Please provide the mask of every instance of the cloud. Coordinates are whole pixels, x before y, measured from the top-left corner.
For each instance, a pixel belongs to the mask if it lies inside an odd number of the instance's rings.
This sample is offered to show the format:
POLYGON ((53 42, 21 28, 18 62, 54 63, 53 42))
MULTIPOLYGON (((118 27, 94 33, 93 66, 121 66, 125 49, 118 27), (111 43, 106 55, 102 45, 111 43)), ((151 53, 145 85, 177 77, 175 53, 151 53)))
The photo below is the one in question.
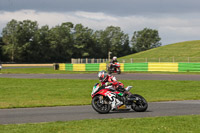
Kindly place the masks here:
POLYGON ((75 12, 75 15, 78 17, 82 17, 84 19, 88 19, 98 21, 117 21, 117 18, 110 16, 100 12, 95 13, 93 12, 89 12, 77 11, 79 12, 75 12))
POLYGON ((26 9, 36 10, 38 11, 47 12, 51 11, 58 12, 73 12, 77 11, 96 12, 103 12, 107 14, 120 15, 120 16, 129 15, 148 15, 158 13, 166 13, 175 14, 190 13, 199 12, 200 10, 199 6, 200 2, 199 0, 0 0, 0 9, 6 11, 16 11, 26 9))
POLYGON ((199 32, 200 30, 200 18, 197 18, 200 14, 193 15, 189 14, 181 16, 165 15, 144 16, 140 15, 118 16, 113 15, 100 12, 86 12, 82 11, 68 12, 49 12, 30 10, 21 10, 17 11, 12 11, 14 12, 6 11, 0 11, 0 33, 2 30, 2 28, 6 26, 6 25, 11 19, 15 19, 19 21, 26 20, 28 19, 33 21, 37 21, 40 25, 38 26, 49 25, 50 27, 58 25, 64 22, 71 22, 75 24, 81 23, 83 25, 95 30, 102 30, 111 25, 121 27, 122 31, 130 35, 131 38, 134 31, 141 30, 146 27, 158 30, 161 38, 162 38, 161 42, 164 44, 175 43, 175 42, 191 40, 196 40, 200 38, 199 32))

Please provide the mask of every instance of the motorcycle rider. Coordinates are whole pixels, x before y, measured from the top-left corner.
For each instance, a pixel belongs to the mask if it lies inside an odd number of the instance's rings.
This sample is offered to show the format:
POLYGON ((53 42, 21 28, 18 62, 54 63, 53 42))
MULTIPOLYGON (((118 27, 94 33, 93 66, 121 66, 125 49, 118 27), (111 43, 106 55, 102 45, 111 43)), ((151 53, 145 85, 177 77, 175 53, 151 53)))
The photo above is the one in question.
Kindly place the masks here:
POLYGON ((117 59, 117 57, 115 55, 110 62, 110 69, 112 70, 116 62, 118 62, 117 59))
MULTIPOLYGON (((98 89, 103 89, 107 86, 112 85, 112 87, 114 90, 115 92, 116 90, 121 92, 123 93, 125 91, 123 83, 120 82, 115 79, 117 78, 113 76, 108 74, 106 71, 103 70, 98 73, 98 77, 101 83, 102 86, 98 89)), ((113 105, 111 105, 113 109, 117 109, 118 108, 122 105, 123 105, 123 102, 120 100, 116 98, 114 103, 113 101, 112 104, 113 105)))
POLYGON ((118 81, 117 81, 116 77, 113 76, 108 74, 105 70, 103 70, 98 73, 98 77, 100 81, 102 86, 100 86, 104 88, 106 86, 112 85, 113 88, 118 91, 123 92, 125 91, 123 83, 122 83, 118 81))

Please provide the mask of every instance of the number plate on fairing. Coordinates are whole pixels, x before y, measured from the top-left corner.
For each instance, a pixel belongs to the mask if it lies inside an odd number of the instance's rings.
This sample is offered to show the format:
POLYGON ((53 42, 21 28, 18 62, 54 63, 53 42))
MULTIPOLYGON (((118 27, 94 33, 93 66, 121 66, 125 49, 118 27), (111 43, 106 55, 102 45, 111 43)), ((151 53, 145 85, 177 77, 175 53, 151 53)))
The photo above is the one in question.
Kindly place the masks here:
POLYGON ((112 101, 110 102, 113 102, 116 95, 117 94, 110 92, 112 91, 109 91, 104 94, 108 97, 110 97, 108 98, 112 101))

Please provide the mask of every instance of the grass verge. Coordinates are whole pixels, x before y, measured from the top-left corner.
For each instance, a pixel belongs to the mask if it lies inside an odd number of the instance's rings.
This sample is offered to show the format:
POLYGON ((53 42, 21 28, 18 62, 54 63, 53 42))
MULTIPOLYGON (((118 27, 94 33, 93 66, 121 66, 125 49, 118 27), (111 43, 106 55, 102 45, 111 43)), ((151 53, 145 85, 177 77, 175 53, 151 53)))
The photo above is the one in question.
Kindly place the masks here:
POLYGON ((66 133, 64 132, 71 133, 77 132, 80 133, 103 133, 101 132, 111 133, 115 132, 120 133, 128 133, 132 132, 137 133, 199 133, 200 129, 200 115, 192 115, 188 116, 177 116, 161 117, 139 118, 130 119, 126 118, 116 119, 109 119, 87 120, 74 121, 64 122, 52 122, 48 123, 26 124, 16 124, 4 125, 0 125, 0 129, 1 133, 53 133, 57 132, 62 133, 66 133))
MULTIPOLYGON (((84 72, 85 71, 81 72, 67 71, 59 70, 55 70, 52 68, 14 68, 10 69, 3 69, 0 71, 0 75, 1 73, 4 74, 83 74, 96 73, 98 73, 94 71, 92 72, 88 72, 90 71, 84 72)), ((200 74, 200 72, 148 72, 132 71, 129 71, 125 72, 121 72, 124 73, 139 73, 154 74, 188 74, 186 75, 191 74, 200 74)))
MULTIPOLYGON (((0 108, 8 108, 29 107, 52 106, 77 105, 86 105, 91 103, 91 95, 90 97, 93 85, 99 80, 91 80, 69 79, 24 79, 4 78, 0 78, 0 108)), ((145 97, 149 101, 159 101, 180 100, 195 100, 200 99, 200 81, 170 81, 140 80, 136 81, 130 80, 120 80, 125 86, 132 85, 133 89, 130 91, 134 93, 140 94, 145 97)))
POLYGON ((16 68, 2 69, 0 72, 0 73, 5 74, 81 74, 94 73, 98 73, 96 72, 76 72, 70 71, 56 70, 52 69, 54 68, 48 67, 49 68, 44 67, 42 68, 16 68))

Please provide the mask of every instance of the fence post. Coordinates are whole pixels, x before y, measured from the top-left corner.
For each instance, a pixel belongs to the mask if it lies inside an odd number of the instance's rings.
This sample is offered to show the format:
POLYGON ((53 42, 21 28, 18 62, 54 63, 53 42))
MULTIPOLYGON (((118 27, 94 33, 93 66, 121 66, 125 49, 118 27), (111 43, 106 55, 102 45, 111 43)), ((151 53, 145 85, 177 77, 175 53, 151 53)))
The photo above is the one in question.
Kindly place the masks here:
POLYGON ((146 57, 146 59, 146 64, 148 61, 146 57))
POLYGON ((190 61, 190 57, 188 57, 188 64, 190 61))
POLYGON ((131 59, 131 63, 133 63, 133 59, 131 57, 130 61, 131 59))

